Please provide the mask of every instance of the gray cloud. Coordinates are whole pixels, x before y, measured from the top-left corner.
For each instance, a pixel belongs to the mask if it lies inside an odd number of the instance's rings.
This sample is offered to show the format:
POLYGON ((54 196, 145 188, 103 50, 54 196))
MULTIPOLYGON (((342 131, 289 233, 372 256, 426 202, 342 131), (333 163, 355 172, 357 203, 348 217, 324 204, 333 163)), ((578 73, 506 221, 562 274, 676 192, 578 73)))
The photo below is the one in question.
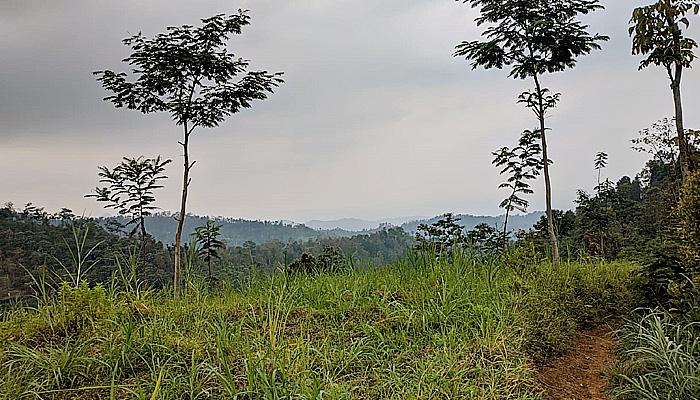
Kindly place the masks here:
MULTIPOLYGON (((124 156, 161 154, 175 160, 167 172, 171 178, 158 198, 163 209, 177 209, 180 186, 180 132, 167 115, 147 115, 115 108, 101 100, 106 94, 91 74, 98 69, 124 70, 120 60, 129 54, 121 39, 140 31, 149 36, 163 31, 166 26, 197 23, 199 18, 249 8, 253 23, 231 41, 230 50, 251 61, 251 68, 285 72, 286 82, 267 100, 232 117, 217 129, 196 131, 191 150, 196 160, 190 205, 192 212, 252 218, 312 219, 353 216, 375 218, 448 212, 499 213, 497 205, 505 194, 496 188, 501 179, 490 163, 493 149, 515 143, 521 130, 534 127, 534 118, 514 100, 530 83, 506 78, 507 71, 472 71, 466 61, 450 57, 456 43, 478 38, 479 32, 473 23, 476 12, 460 2, 417 0, 352 1, 344 0, 148 1, 127 0, 119 2, 76 0, 50 2, 10 0, 0 3, 0 177, 0 201, 31 202, 55 210, 64 205, 96 216, 104 211, 97 204, 81 197, 97 184, 97 165, 114 165, 124 156)), ((644 163, 645 158, 629 149, 629 139, 656 120, 673 112, 666 76, 657 67, 637 73, 638 58, 631 56, 626 29, 631 9, 645 2, 607 0, 607 10, 586 17, 593 30, 612 36, 602 51, 581 59, 576 69, 545 77, 545 84, 564 95, 550 120, 553 130, 550 137, 556 208, 570 208, 576 189, 594 186, 592 159, 597 151, 608 151, 611 162, 605 173, 613 179, 623 174, 634 175, 644 163)), ((698 75, 691 69, 684 78, 685 110, 698 110, 700 100, 693 88, 700 87, 698 75)), ((536 183, 531 209, 543 209, 541 182, 536 183)), ((687 126, 700 126, 697 115, 687 111, 687 126)))

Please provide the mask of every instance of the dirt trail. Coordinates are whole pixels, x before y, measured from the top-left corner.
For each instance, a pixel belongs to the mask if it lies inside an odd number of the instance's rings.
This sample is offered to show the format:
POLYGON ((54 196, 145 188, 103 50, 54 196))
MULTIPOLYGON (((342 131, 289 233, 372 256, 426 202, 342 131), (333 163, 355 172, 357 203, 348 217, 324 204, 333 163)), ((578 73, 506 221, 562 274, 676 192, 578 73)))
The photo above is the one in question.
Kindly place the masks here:
POLYGON ((612 329, 605 324, 596 328, 582 333, 578 339, 572 352, 561 358, 555 360, 549 364, 538 367, 538 381, 545 390, 544 399, 549 400, 606 400, 610 398, 605 394, 607 381, 600 375, 603 368, 614 361, 612 335, 612 329))

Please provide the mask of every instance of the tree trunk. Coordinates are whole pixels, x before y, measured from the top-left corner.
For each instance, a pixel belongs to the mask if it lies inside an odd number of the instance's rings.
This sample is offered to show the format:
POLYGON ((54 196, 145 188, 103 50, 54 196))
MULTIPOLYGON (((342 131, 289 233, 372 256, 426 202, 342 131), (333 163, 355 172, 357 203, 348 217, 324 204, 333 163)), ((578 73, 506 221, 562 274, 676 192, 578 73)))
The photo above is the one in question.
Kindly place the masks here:
POLYGON ((184 162, 183 185, 180 211, 177 228, 175 242, 174 288, 174 296, 177 300, 180 296, 181 276, 181 239, 186 211, 186 204, 189 182, 189 172, 192 165, 189 163, 188 148, 189 131, 188 133, 187 123, 184 124, 185 135, 184 142, 180 142, 184 150, 184 162))
MULTIPOLYGON (((670 65, 666 65, 667 70, 671 83, 671 88, 674 102, 675 120, 678 140, 679 152, 679 161, 681 169, 681 183, 684 184, 690 176, 690 153, 684 131, 680 88, 683 66, 676 61, 673 66, 674 72, 670 65)), ((666 8, 665 10, 667 23, 672 35, 672 46, 676 48, 680 48, 682 39, 680 29, 671 11, 675 8, 670 0, 665 1, 666 8)))
POLYGON ((503 252, 504 254, 507 250, 507 226, 509 217, 510 207, 510 203, 508 208, 507 206, 505 216, 504 222, 503 235, 503 252))
POLYGON ((147 280, 146 279, 146 235, 145 224, 143 216, 140 217, 141 233, 141 237, 142 241, 141 245, 142 249, 142 264, 144 288, 145 288, 147 280))
POLYGON ((539 108, 538 117, 540 126, 543 164, 543 172, 545 184, 546 196, 546 204, 547 226, 552 254, 552 260, 554 264, 560 264, 560 259, 557 238, 554 230, 552 209, 551 204, 551 183, 550 178, 546 138, 545 117, 545 110, 543 102, 542 91, 538 77, 535 73, 534 78, 539 104, 539 108))
POLYGON ((209 255, 208 265, 209 281, 209 287, 211 290, 212 282, 212 278, 211 261, 211 255, 209 255))
POLYGON ((682 67, 677 64, 675 68, 675 73, 671 78, 671 88, 673 95, 675 114, 675 122, 678 140, 679 152, 679 159, 681 170, 682 183, 686 182, 690 174, 690 153, 688 143, 684 133, 683 119, 680 88, 681 82, 682 67))

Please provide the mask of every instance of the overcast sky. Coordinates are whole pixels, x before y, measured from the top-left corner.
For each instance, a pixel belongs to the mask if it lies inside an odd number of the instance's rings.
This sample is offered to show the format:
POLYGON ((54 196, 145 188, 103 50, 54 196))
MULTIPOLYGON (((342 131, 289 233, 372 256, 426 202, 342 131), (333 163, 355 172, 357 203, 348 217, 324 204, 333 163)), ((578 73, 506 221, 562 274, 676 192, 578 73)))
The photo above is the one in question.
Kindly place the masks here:
MULTIPOLYGON (((126 70, 121 60, 130 54, 120 40, 140 31, 150 37, 173 25, 198 24, 200 18, 249 8, 252 24, 230 41, 229 51, 250 60, 252 69, 283 71, 286 82, 269 98, 231 117, 217 129, 195 131, 191 140, 191 156, 198 161, 193 170, 188 212, 254 219, 286 219, 298 221, 352 217, 371 219, 418 215, 431 216, 447 212, 496 215, 503 212, 497 206, 508 193, 496 187, 504 179, 491 164, 493 150, 516 144, 520 131, 536 126, 534 116, 515 101, 532 83, 507 78, 507 70, 472 71, 467 61, 450 56, 461 40, 478 40, 480 32, 472 22, 478 13, 462 3, 449 0, 108 0, 1 0, 0 15, 0 202, 13 201, 18 208, 28 201, 54 212, 64 206, 93 217, 105 213, 100 203, 82 197, 98 184, 98 165, 115 166, 123 156, 172 157, 165 188, 157 192, 158 205, 165 210, 178 210, 181 187, 181 130, 164 114, 147 114, 116 108, 101 99, 107 95, 91 73, 99 69, 126 70)), ((650 0, 603 0, 606 9, 585 18, 592 31, 612 37, 602 50, 580 59, 575 69, 542 78, 545 85, 563 96, 547 122, 553 129, 549 136, 554 208, 570 209, 578 187, 590 191, 597 181, 592 159, 599 150, 609 153, 609 165, 603 174, 616 181, 622 175, 635 176, 647 158, 631 150, 629 140, 657 120, 674 112, 667 76, 658 66, 637 72, 639 58, 631 55, 626 28, 632 9, 650 0)), ((683 97, 687 128, 700 128, 700 75, 691 69, 684 74, 683 97)), ((535 181, 530 210, 544 209, 544 183, 535 181)), ((700 20, 693 16, 690 34, 696 37, 700 20)))

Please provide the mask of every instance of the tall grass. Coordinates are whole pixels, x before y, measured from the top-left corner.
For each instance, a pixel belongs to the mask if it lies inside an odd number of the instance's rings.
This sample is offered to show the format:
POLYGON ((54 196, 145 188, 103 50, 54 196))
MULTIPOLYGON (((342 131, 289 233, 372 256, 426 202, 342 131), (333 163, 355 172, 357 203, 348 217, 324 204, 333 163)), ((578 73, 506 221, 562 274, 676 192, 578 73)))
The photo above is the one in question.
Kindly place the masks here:
POLYGON ((180 301, 173 300, 168 292, 141 291, 137 294, 78 285, 39 309, 19 309, 0 321, 0 399, 136 398, 143 399, 393 399, 418 398, 536 399, 539 392, 533 374, 533 355, 545 351, 549 357, 565 347, 570 334, 562 331, 602 319, 606 311, 633 302, 627 286, 633 267, 625 264, 607 265, 566 264, 561 266, 531 265, 528 273, 517 274, 494 259, 478 258, 457 252, 446 259, 423 253, 412 253, 393 265, 369 266, 342 274, 301 275, 290 278, 278 274, 251 278, 244 290, 228 286, 211 292, 193 277, 180 301), (562 342, 550 347, 540 346, 546 339, 562 342), (617 294, 602 296, 605 289, 617 294))
POLYGON ((700 322, 684 322, 675 320, 661 311, 654 310, 633 320, 628 320, 618 333, 620 357, 622 361, 618 367, 620 383, 616 391, 617 398, 624 399, 656 400, 661 399, 682 399, 695 400, 700 399, 700 340, 698 334, 700 330, 700 322))

